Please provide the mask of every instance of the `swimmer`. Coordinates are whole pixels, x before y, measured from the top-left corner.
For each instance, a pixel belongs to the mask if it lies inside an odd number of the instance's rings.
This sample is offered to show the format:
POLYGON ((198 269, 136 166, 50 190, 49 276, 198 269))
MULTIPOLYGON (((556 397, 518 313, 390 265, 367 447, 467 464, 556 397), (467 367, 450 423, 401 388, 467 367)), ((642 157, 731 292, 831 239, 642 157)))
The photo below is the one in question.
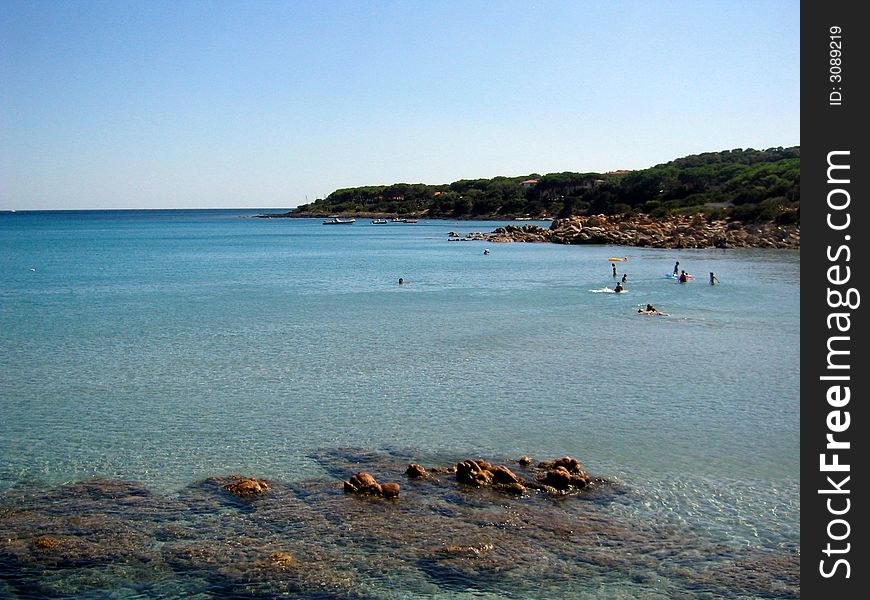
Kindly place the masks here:
POLYGON ((623 286, 622 286, 621 282, 617 282, 617 283, 614 289, 614 292, 619 293, 623 292, 624 290, 623 286))
POLYGON ((627 274, 623 274, 621 282, 624 283, 627 281, 627 274))
POLYGON ((617 269, 615 264, 613 264, 612 267, 612 274, 614 278, 617 277, 617 269))
POLYGON ((685 270, 682 270, 678 278, 680 283, 686 283, 688 280, 688 275, 685 270))
POLYGON ((484 256, 485 255, 489 255, 490 254, 490 250, 485 248, 483 251, 484 256))
POLYGON ((676 261, 674 268, 673 273, 674 276, 678 275, 679 269, 679 265, 680 265, 679 261, 676 261))
POLYGON ((714 272, 711 272, 709 273, 710 277, 710 286, 715 285, 715 283, 719 282, 718 278, 715 277, 714 272))
POLYGON ((404 279, 400 277, 398 280, 399 285, 403 285, 405 283, 404 279))
POLYGON ((668 314, 660 311, 650 304, 647 304, 646 309, 638 309, 638 314, 654 315, 669 316, 668 314))

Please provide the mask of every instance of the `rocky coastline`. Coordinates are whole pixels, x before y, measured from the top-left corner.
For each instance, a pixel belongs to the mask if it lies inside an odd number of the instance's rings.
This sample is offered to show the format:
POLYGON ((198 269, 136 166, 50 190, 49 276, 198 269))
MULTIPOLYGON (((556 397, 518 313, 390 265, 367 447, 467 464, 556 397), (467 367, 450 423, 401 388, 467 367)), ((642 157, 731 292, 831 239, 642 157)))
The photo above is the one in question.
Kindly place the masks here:
POLYGON ((705 597, 800 597, 800 547, 767 548, 729 545, 688 528, 631 517, 608 509, 615 502, 626 506, 646 500, 622 484, 591 475, 571 456, 537 463, 528 457, 490 461, 475 457, 423 466, 418 455, 399 450, 380 452, 357 448, 322 449, 309 456, 329 475, 299 482, 235 475, 211 477, 170 494, 159 494, 134 481, 99 479, 54 486, 26 485, 0 493, 0 597, 80 597, 132 591, 143 596, 295 597, 365 599, 379 597, 398 582, 411 594, 430 596, 476 591, 502 597, 558 597, 579 585, 633 587, 646 595, 688 598, 703 589, 705 597), (378 479, 397 479, 404 473, 400 496, 397 482, 378 483, 378 479))
POLYGON ((474 233, 463 237, 451 231, 451 239, 481 239, 492 242, 544 242, 564 244, 600 244, 660 248, 765 248, 798 249, 800 245, 800 226, 793 224, 782 225, 774 223, 748 223, 724 220, 708 220, 700 216, 682 216, 665 219, 596 215, 592 216, 576 216, 554 220, 549 229, 531 224, 506 226, 497 228, 489 233, 474 233))
MULTIPOLYGON (((492 232, 450 233, 450 239, 477 240, 495 242, 542 242, 564 244, 602 244, 659 248, 763 248, 800 249, 800 226, 796 224, 780 224, 772 222, 747 222, 723 219, 708 219, 701 215, 688 215, 659 218, 646 216, 604 215, 590 215, 554 219, 549 228, 533 224, 509 225, 496 228, 492 232)), ((326 218, 328 213, 290 213, 257 215, 257 218, 326 218)), ((393 218, 396 214, 368 213, 340 213, 340 217, 369 218, 393 218)), ((489 216, 483 220, 497 220, 497 217, 489 216)))

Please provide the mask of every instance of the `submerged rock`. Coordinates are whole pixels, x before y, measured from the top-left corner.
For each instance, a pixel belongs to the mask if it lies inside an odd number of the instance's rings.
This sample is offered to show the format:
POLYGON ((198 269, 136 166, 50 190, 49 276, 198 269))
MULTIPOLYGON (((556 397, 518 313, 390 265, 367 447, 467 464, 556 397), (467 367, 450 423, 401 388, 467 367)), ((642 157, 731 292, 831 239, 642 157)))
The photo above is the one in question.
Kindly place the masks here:
POLYGON ((273 564, 278 565, 284 567, 294 566, 298 564, 297 560, 292 554, 285 552, 275 552, 270 555, 269 559, 273 564))
POLYGON ((61 544, 58 540, 52 537, 46 536, 39 536, 34 542, 35 547, 42 550, 52 550, 57 548, 61 544))
MULTIPOLYGON (((191 484, 175 495, 153 495, 140 484, 125 482, 79 484, 0 491, 0 597, 84 597, 125 594, 132 581, 141 596, 358 599, 397 595, 428 597, 457 593, 520 598, 561 597, 577 593, 581 581, 591 595, 614 584, 644 597, 761 597, 794 598, 800 597, 799 551, 721 543, 720 535, 698 526, 668 524, 642 508, 645 497, 629 493, 619 500, 627 508, 636 503, 641 511, 603 509, 619 490, 618 484, 599 485, 575 458, 567 458, 509 469, 482 459, 463 460, 454 467, 424 469, 430 473, 456 472, 456 477, 429 477, 413 483, 401 502, 348 501, 333 475, 297 482, 267 481, 268 491, 242 501, 225 488, 252 478, 218 477, 191 484), (520 487, 558 494, 557 500, 542 492, 510 496, 499 492, 520 487), (539 479, 572 482, 570 490, 559 490, 539 479), (462 482, 460 477, 489 482, 480 488, 462 482), (576 479, 585 477, 590 484, 578 489, 576 479)), ((382 496, 398 492, 398 484, 378 483, 370 473, 402 473, 420 455, 334 452, 329 465, 360 470, 347 482, 357 489, 380 489, 382 496)), ((431 460, 453 465, 458 456, 438 456, 431 460)))

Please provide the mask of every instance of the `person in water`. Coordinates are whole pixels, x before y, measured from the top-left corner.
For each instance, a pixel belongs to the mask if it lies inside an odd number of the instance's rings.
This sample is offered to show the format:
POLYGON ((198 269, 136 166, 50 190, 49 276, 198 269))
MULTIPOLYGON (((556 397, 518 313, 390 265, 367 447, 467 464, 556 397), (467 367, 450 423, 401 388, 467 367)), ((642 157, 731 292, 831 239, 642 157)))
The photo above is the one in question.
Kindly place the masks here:
POLYGON ((619 293, 623 292, 624 289, 621 283, 622 282, 617 282, 617 283, 614 289, 614 292, 619 293))
POLYGON ((621 282, 624 283, 627 281, 627 274, 623 274, 621 282))
POLYGON ((641 309, 639 308, 637 312, 640 314, 655 315, 670 316, 666 313, 660 311, 651 304, 647 304, 646 309, 641 309))
POLYGON ((679 265, 680 265, 679 261, 676 261, 673 272, 674 277, 675 276, 678 274, 679 270, 679 265))
POLYGON ((682 270, 678 278, 680 283, 686 283, 688 280, 688 276, 685 270, 682 270))
POLYGON ((404 283, 404 279, 400 277, 398 280, 399 285, 403 285, 404 283))
POLYGON ((715 283, 719 282, 718 278, 715 277, 714 272, 711 272, 709 273, 710 277, 710 285, 715 285, 715 283))
POLYGON ((490 250, 488 249, 484 249, 483 252, 484 255, 488 255, 490 254, 490 250))
POLYGON ((617 269, 615 264, 612 264, 612 274, 614 278, 617 277, 617 269))

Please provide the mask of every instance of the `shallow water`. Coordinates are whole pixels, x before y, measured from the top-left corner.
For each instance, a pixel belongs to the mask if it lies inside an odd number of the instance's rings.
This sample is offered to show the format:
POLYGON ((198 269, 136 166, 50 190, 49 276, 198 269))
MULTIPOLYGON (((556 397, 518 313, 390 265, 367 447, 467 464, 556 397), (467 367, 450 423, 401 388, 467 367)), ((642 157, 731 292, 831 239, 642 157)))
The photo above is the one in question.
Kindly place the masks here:
MULTIPOLYGON (((42 489, 98 477, 140 482, 165 503, 210 477, 241 473, 291 482, 315 481, 327 487, 352 473, 324 469, 323 449, 354 447, 375 451, 402 448, 402 456, 423 463, 470 457, 577 456, 590 471, 615 482, 629 492, 596 506, 596 518, 642 531, 665 526, 696 545, 791 557, 799 545, 799 253, 773 250, 676 250, 448 241, 447 232, 489 231, 501 223, 439 222, 322 227, 319 220, 245 218, 251 211, 8 213, 0 216, 0 506, 9 508, 21 503, 21 485, 42 489), (616 266, 628 275, 625 294, 593 292, 614 286, 609 257, 629 255, 616 266), (685 285, 666 278, 676 259, 697 279, 685 285), (663 318, 635 314, 649 302, 671 315, 663 318), (721 284, 709 287, 706 275, 714 270, 721 284)), ((397 566, 366 587, 368 597, 402 590, 448 597, 505 591, 485 586, 475 592, 445 584, 397 553, 397 566), (421 571, 433 587, 417 588, 421 571)), ((618 597, 662 593, 652 579, 597 567, 602 588, 580 590, 554 582, 554 589, 576 596, 618 597)), ((168 561, 146 577, 160 583, 141 592, 146 596, 210 592, 184 578, 168 561)), ((129 593, 124 577, 108 575, 94 589, 129 593)), ((195 524, 206 541, 222 534, 204 522, 195 524)), ((521 572, 542 586, 545 576, 534 569, 521 572)), ((704 594, 704 589, 678 584, 679 593, 704 594)), ((356 571, 365 572, 365 549, 356 571)))

